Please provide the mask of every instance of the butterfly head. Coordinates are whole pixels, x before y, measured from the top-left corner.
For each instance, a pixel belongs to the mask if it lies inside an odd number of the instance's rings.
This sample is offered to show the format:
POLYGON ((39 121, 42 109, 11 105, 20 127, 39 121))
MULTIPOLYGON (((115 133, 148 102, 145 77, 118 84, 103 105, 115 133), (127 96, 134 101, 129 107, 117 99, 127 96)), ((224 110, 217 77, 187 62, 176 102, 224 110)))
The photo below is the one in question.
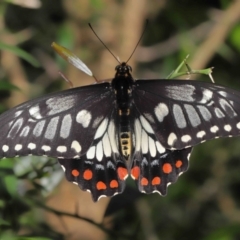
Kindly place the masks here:
POLYGON ((124 77, 131 75, 132 70, 131 66, 127 65, 127 63, 123 62, 121 64, 117 65, 115 69, 116 71, 116 76, 126 76, 124 77))

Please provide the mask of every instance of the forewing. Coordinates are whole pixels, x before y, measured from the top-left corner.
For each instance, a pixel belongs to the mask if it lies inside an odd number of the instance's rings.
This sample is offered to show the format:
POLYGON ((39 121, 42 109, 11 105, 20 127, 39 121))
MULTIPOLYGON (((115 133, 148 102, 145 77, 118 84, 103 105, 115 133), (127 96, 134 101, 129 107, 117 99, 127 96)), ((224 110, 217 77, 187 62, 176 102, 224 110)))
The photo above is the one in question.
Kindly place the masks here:
POLYGON ((240 135, 240 93, 229 88, 206 82, 179 80, 139 80, 134 83, 136 84, 133 93, 134 104, 140 114, 146 118, 151 126, 156 135, 156 137, 165 148, 170 149, 182 149, 199 143, 214 138, 240 135))
POLYGON ((146 193, 150 193, 157 192, 162 195, 166 195, 167 191, 167 187, 172 183, 176 182, 180 174, 184 172, 188 169, 188 163, 190 156, 192 148, 187 148, 180 150, 169 150, 163 147, 156 137, 153 130, 150 125, 148 121, 144 116, 136 114, 133 126, 132 127, 134 130, 134 153, 132 157, 131 170, 131 176, 136 182, 140 191, 146 193))
POLYGON ((60 158, 76 158, 86 153, 93 141, 99 137, 99 133, 97 129, 106 127, 106 120, 110 118, 113 110, 114 94, 110 91, 110 87, 109 83, 100 84, 77 88, 72 89, 49 95, 27 102, 12 109, 6 112, 0 116, 0 130, 1 134, 0 145, 0 157, 7 157, 22 156, 31 154, 36 155, 43 155, 60 158))

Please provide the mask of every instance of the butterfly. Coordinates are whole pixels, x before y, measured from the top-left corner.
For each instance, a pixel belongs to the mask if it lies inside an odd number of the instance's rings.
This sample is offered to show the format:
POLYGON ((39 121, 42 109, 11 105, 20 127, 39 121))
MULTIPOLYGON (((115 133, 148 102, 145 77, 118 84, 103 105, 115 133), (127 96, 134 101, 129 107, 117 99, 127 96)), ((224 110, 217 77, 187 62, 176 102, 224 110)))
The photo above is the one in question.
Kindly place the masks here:
MULTIPOLYGON (((192 80, 174 80, 146 79, 136 80, 131 76, 132 69, 127 63, 123 62, 116 67, 116 74, 110 82, 104 82, 93 85, 74 88, 44 96, 24 103, 0 115, 0 157, 5 158, 29 155, 47 156, 57 158, 65 172, 67 180, 77 184, 81 189, 91 192, 93 200, 97 201, 103 196, 112 196, 124 191, 126 177, 130 175, 135 181, 140 192, 147 193, 152 193, 156 192, 162 195, 166 195, 168 185, 175 182, 182 173, 186 171, 193 146, 210 139, 221 137, 228 137, 240 135, 240 92, 232 89, 211 83, 192 80)), ((86 72, 91 74, 90 70, 76 57, 63 48, 55 45, 59 52, 67 58, 69 62, 86 72)))

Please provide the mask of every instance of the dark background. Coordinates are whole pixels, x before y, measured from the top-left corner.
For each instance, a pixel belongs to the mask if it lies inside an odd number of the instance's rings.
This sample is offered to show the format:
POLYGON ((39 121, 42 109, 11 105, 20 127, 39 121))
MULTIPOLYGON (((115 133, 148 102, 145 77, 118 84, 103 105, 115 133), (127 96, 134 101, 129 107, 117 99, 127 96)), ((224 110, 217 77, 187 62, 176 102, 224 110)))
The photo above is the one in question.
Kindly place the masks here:
MULTIPOLYGON (((164 0, 115 0, 49 0, 35 1, 31 0, 32 7, 13 4, 4 1, 0 1, 0 48, 1 52, 0 81, 0 108, 1 112, 32 98, 70 87, 58 74, 59 69, 77 86, 91 84, 94 80, 56 56, 50 44, 54 41, 70 49, 86 63, 98 79, 108 79, 114 77, 116 61, 93 34, 88 25, 89 21, 98 35, 117 57, 123 61, 129 58, 143 30, 147 18, 149 23, 141 42, 129 63, 133 68, 133 77, 138 78, 164 78, 179 65, 189 53, 188 63, 193 70, 214 67, 213 74, 216 83, 240 90, 240 1, 218 0, 193 1, 189 0, 168 1, 164 0)), ((8 159, 0 161, 0 239, 62 239, 147 239, 151 240, 162 239, 166 240, 174 239, 183 240, 188 239, 221 240, 240 239, 240 142, 238 138, 227 138, 210 141, 196 146, 191 157, 190 168, 177 182, 169 187, 167 197, 162 197, 156 194, 144 195, 139 193, 132 180, 128 179, 128 187, 124 193, 111 199, 103 199, 93 204, 89 193, 83 192, 74 185, 64 180, 62 172, 55 160, 38 157, 8 159)), ((191 75, 192 79, 210 81, 207 75, 191 75)))

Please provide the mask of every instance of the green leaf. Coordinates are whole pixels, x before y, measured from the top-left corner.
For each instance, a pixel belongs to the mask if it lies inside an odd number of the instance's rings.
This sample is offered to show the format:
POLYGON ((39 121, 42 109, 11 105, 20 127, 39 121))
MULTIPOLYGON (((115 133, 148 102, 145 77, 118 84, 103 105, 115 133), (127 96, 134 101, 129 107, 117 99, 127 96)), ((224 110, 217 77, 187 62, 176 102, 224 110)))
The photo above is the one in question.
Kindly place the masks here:
POLYGON ((17 191, 17 178, 13 175, 7 175, 9 176, 5 176, 3 179, 3 180, 5 183, 7 190, 12 196, 16 195, 17 191))
POLYGON ((236 25, 233 30, 232 30, 230 35, 230 39, 233 45, 240 51, 240 41, 239 43, 240 35, 240 26, 238 25, 236 25))
POLYGON ((0 42, 0 49, 5 50, 7 50, 14 53, 15 54, 25 60, 31 64, 36 67, 39 67, 40 66, 40 62, 39 64, 38 60, 28 53, 20 48, 16 46, 11 45, 3 43, 4 42, 0 42))
POLYGON ((13 161, 9 161, 9 159, 4 159, 0 161, 0 168, 2 169, 3 168, 7 168, 12 169, 14 165, 14 162, 13 161))
POLYGON ((5 80, 1 81, 0 82, 0 89, 3 90, 19 90, 20 92, 20 89, 16 86, 12 84, 8 81, 3 81, 5 80))

